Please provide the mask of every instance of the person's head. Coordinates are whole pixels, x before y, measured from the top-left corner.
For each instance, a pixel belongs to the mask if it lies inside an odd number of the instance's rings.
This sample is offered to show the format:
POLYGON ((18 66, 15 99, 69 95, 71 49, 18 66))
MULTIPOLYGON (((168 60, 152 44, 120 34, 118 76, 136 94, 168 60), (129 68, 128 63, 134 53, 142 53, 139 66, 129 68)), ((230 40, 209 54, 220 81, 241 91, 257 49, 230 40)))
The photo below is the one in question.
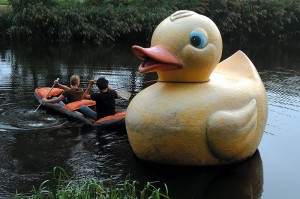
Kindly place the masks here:
POLYGON ((99 89, 99 90, 103 90, 107 88, 108 88, 108 80, 105 79, 105 77, 100 77, 96 82, 96 84, 99 89))
POLYGON ((80 82, 80 77, 79 76, 74 74, 74 76, 73 74, 70 78, 70 82, 71 86, 79 86, 80 82))

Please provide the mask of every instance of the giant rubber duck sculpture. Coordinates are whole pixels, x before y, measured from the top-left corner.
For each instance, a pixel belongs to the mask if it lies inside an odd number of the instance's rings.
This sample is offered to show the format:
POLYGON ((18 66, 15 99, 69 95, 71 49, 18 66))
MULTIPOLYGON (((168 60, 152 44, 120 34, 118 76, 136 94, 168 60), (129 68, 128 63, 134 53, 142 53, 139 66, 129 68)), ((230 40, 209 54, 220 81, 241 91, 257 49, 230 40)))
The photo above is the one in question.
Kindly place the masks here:
POLYGON ((174 13, 159 24, 153 34, 150 48, 143 48, 139 46, 132 46, 132 52, 143 61, 139 68, 140 73, 157 72, 158 76, 158 82, 141 91, 131 101, 126 112, 126 125, 129 141, 136 156, 143 160, 160 163, 180 165, 221 165, 241 161, 251 156, 257 149, 263 134, 267 118, 267 98, 264 86, 256 69, 250 60, 243 52, 239 51, 220 63, 222 51, 222 40, 220 32, 214 22, 205 16, 190 11, 182 10, 174 13))

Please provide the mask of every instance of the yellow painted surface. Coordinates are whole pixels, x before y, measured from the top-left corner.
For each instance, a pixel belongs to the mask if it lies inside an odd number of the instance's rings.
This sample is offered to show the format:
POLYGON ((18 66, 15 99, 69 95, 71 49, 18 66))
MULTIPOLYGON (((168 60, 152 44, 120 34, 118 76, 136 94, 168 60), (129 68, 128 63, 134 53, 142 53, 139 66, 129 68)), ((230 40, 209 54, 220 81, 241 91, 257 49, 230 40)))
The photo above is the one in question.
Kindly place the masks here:
MULTIPOLYGON (((212 21, 206 17, 189 11, 179 11, 163 21, 156 29, 153 35, 151 47, 159 46, 176 57, 182 65, 181 69, 166 71, 158 69, 159 82, 145 89, 133 98, 126 111, 126 128, 131 146, 138 157, 145 160, 169 164, 192 165, 212 165, 225 164, 242 160, 252 155, 260 143, 267 120, 267 98, 264 86, 254 66, 244 53, 239 51, 227 59, 219 63, 222 51, 222 40, 218 29, 212 21), (193 47, 189 40, 189 35, 192 30, 196 30, 206 37, 208 42, 204 48, 200 49, 193 47)), ((148 54, 149 48, 142 52, 138 49, 138 55, 152 56, 159 62, 159 55, 155 56, 153 50, 148 54)), ((158 67, 164 67, 163 63, 158 67)))

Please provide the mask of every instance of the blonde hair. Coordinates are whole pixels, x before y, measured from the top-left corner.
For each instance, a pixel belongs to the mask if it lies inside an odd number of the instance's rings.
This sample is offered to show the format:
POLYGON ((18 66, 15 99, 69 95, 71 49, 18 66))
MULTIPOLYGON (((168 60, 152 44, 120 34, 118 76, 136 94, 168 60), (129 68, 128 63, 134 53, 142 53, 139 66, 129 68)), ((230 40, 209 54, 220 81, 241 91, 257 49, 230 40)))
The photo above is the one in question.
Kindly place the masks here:
POLYGON ((70 82, 71 86, 76 86, 77 83, 78 85, 80 81, 80 77, 77 75, 72 75, 70 78, 70 82))

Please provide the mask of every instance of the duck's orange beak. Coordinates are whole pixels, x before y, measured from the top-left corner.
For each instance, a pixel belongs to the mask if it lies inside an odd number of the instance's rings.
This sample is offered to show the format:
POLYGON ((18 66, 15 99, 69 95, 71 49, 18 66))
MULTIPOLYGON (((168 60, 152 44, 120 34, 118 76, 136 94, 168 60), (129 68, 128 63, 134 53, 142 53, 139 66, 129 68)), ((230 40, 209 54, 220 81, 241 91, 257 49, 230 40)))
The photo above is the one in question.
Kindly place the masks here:
POLYGON ((156 71, 165 71, 181 69, 182 65, 179 59, 160 46, 156 46, 149 48, 143 48, 136 45, 132 47, 132 50, 136 57, 142 60, 143 60, 143 62, 139 67, 139 72, 144 73, 146 73, 156 71))

